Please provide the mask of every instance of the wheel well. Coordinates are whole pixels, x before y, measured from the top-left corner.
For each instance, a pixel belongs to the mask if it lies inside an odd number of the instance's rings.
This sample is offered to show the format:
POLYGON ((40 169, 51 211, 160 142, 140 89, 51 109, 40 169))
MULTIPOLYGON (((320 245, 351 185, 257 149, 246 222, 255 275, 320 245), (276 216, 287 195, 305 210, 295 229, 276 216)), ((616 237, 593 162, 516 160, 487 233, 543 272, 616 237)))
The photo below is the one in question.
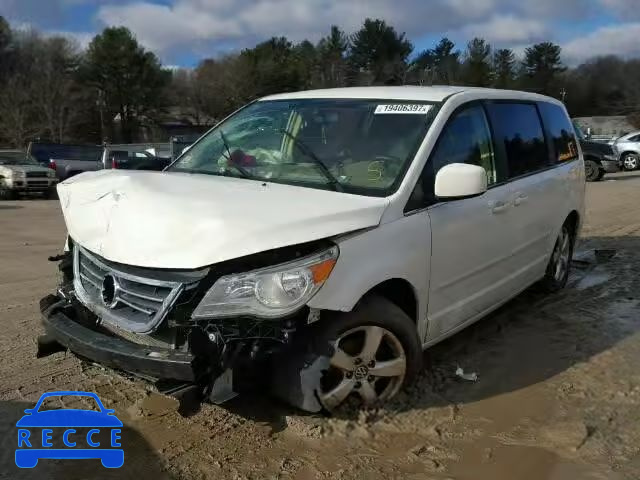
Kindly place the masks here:
POLYGON ((640 155, 638 152, 634 151, 626 151, 620 154, 620 158, 628 154, 632 154, 638 156, 640 155))
POLYGON ((577 232, 577 228, 579 224, 579 215, 577 211, 573 210, 568 216, 566 220, 565 219, 565 223, 569 228, 575 240, 575 238, 577 232))
POLYGON ((416 294, 412 286, 408 281, 401 279, 389 279, 378 285, 369 291, 368 294, 376 294, 385 298, 393 303, 401 309, 416 323, 417 318, 417 313, 418 307, 416 294))
POLYGON ((601 161, 600 158, 590 155, 586 155, 584 158, 585 160, 589 160, 593 161, 599 165, 601 165, 601 161))

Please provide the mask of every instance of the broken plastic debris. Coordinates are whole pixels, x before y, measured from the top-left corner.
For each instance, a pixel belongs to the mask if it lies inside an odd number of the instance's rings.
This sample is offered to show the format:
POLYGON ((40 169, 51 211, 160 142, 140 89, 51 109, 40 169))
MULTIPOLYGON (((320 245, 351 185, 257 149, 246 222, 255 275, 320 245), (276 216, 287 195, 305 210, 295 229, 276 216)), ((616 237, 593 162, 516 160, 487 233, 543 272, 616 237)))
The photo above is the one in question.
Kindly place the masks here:
POLYGON ((478 380, 478 376, 476 372, 469 373, 465 373, 463 369, 462 368, 458 366, 456 370, 455 375, 464 380, 468 381, 475 382, 478 380))

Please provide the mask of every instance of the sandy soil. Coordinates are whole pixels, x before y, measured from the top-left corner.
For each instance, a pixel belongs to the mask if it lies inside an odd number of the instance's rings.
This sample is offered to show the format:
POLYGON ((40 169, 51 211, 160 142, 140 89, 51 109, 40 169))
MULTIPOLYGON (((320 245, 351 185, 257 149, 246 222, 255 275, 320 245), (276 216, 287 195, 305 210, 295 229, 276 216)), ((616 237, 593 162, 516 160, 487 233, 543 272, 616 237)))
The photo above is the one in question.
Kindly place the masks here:
POLYGON ((415 386, 383 410, 352 414, 347 412, 332 418, 304 415, 261 395, 240 398, 222 407, 206 405, 188 419, 177 414, 177 401, 154 392, 147 383, 80 361, 67 352, 36 360, 34 340, 39 330, 38 300, 55 286, 55 268, 46 258, 60 250, 65 231, 56 201, 21 201, 0 203, 0 431, 0 478, 90 478, 373 479, 546 480, 569 479, 640 479, 640 298, 637 287, 640 264, 640 173, 608 176, 607 181, 587 186, 588 210, 579 255, 567 290, 547 298, 531 290, 470 328, 425 353, 429 365, 415 386), (126 465, 118 471, 105 470, 97 461, 42 461, 34 471, 18 470, 13 463, 16 434, 15 423, 45 390, 94 390, 127 426, 123 432, 126 465), (457 366, 478 374, 479 380, 473 384, 454 377, 457 366))

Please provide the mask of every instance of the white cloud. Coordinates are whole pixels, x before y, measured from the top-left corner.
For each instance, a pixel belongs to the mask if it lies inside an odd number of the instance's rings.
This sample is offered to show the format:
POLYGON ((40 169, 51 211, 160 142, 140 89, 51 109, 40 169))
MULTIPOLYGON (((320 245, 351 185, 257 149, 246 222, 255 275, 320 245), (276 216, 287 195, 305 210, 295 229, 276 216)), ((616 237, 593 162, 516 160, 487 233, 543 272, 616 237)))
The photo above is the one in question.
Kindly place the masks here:
POLYGON ((185 48, 192 49, 197 46, 235 48, 250 46, 272 36, 284 35, 295 41, 304 39, 317 40, 328 32, 330 25, 336 24, 348 32, 356 30, 367 17, 384 19, 401 32, 405 32, 411 37, 433 33, 474 28, 486 38, 498 41, 524 41, 539 37, 545 32, 542 17, 559 19, 570 5, 581 4, 583 0, 571 0, 563 2, 561 7, 556 6, 559 0, 537 0, 534 7, 531 2, 507 0, 284 0, 175 0, 171 5, 157 4, 142 0, 133 3, 116 5, 110 4, 101 6, 96 17, 106 25, 125 25, 133 31, 144 45, 160 52, 185 48))
POLYGON ((640 19, 640 6, 637 0, 600 0, 603 7, 609 12, 611 12, 617 15, 621 18, 629 20, 640 19))
POLYGON ((640 22, 636 22, 602 27, 585 36, 576 38, 562 45, 563 51, 563 56, 567 64, 574 65, 593 57, 615 54, 625 58, 640 57, 640 22))
POLYGON ((514 16, 516 15, 497 15, 483 23, 469 25, 464 27, 461 31, 462 35, 468 38, 479 37, 483 38, 490 42, 505 45, 511 45, 517 43, 536 42, 549 37, 549 32, 544 22, 534 19, 530 19, 514 16))

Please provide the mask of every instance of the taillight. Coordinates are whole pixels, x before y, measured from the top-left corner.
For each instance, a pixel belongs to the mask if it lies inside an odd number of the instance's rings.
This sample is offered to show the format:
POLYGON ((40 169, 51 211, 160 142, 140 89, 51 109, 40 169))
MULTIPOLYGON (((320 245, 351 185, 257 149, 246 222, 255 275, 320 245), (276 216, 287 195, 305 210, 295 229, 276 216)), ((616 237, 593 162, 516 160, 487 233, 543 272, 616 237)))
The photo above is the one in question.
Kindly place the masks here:
POLYGON ((111 168, 113 169, 117 169, 118 167, 118 163, 115 157, 113 159, 112 157, 111 168))
POLYGON ((50 158, 48 168, 54 170, 55 172, 57 168, 55 160, 51 159, 50 158))

